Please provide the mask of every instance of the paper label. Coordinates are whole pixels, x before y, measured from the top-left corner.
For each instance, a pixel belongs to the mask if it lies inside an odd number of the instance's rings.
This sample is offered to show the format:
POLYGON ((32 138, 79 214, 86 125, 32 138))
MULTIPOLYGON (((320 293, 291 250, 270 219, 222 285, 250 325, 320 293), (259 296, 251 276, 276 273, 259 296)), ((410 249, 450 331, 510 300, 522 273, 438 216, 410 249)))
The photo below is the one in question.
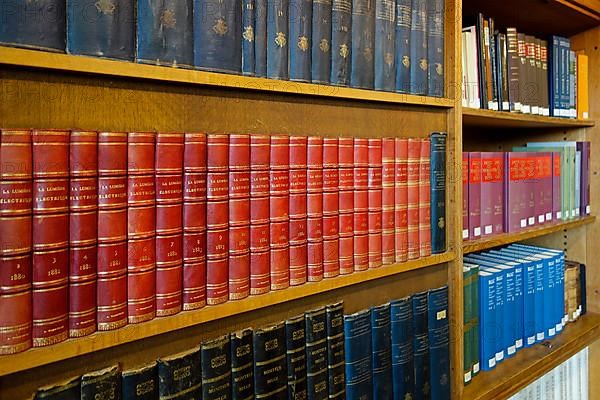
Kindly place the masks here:
POLYGON ((580 214, 580 210, 579 209, 575 209, 574 211, 574 215, 577 216, 581 215, 580 214))
POLYGON ((496 364, 496 360, 497 359, 493 358, 489 360, 488 363, 489 368, 493 368, 496 364))
POLYGON ((520 102, 516 102, 515 104, 514 102, 514 107, 515 111, 521 111, 522 108, 522 104, 520 102))
POLYGON ((484 234, 491 234, 492 232, 492 226, 490 225, 484 227, 484 234))
POLYGON ((496 353, 495 357, 498 362, 503 360, 504 358, 504 351, 501 351, 496 353))
POLYGON ((546 221, 551 221, 552 219, 552 213, 550 212, 551 213, 546 213, 545 217, 546 221))
POLYGON ((464 382, 466 383, 471 381, 471 371, 464 373, 464 382))
POLYGON ((527 344, 530 345, 534 344, 535 342, 535 337, 528 337, 527 340, 527 344))
POLYGON ((565 218, 569 218, 570 214, 570 212, 571 211, 567 210, 565 212, 565 218))
POLYGON ((545 336, 544 337, 544 333, 537 333, 536 337, 536 341, 537 340, 539 341, 544 340, 545 336))
POLYGON ((534 114, 538 114, 539 112, 538 106, 531 106, 531 113, 534 114))
POLYGON ((474 230, 474 236, 480 236, 481 234, 481 228, 479 227, 475 227, 474 230))
POLYGON ((528 105, 523 105, 521 110, 524 114, 528 114, 532 111, 530 111, 530 106, 528 105))
POLYGON ((446 310, 442 310, 442 311, 437 312, 437 317, 436 315, 437 320, 445 319, 447 315, 447 311, 446 310))
POLYGON ((476 374, 479 372, 480 368, 479 362, 478 362, 473 365, 473 373, 476 374))
POLYGON ((556 329, 554 328, 550 328, 549 331, 549 337, 555 336, 556 334, 556 329))
POLYGON ((510 107, 510 105, 508 101, 503 101, 502 104, 503 110, 508 110, 510 107))
POLYGON ((582 114, 583 119, 588 119, 589 117, 589 113, 587 112, 583 112, 583 116, 582 114))
POLYGON ((556 219, 560 220, 561 218, 562 220, 562 212, 560 211, 559 210, 556 214, 556 219))
POLYGON ((534 225, 535 221, 535 217, 529 217, 528 220, 528 225, 534 225))
POLYGON ((525 228, 527 226, 527 222, 526 219, 522 219, 521 218, 520 223, 521 228, 525 228))
POLYGON ((518 339, 516 342, 516 348, 518 349, 523 347, 523 339, 518 339))
POLYGON ((545 217, 542 213, 542 215, 539 215, 538 218, 538 223, 543 223, 545 221, 545 217))
POLYGON ((514 346, 509 346, 508 349, 508 355, 514 355, 512 354, 516 353, 516 347, 514 346))
POLYGON ((462 237, 463 239, 467 239, 469 235, 469 233, 468 229, 463 229, 462 233, 462 237))
POLYGON ((587 205, 585 211, 586 209, 586 214, 590 215, 589 214, 591 213, 591 209, 590 205, 587 205))

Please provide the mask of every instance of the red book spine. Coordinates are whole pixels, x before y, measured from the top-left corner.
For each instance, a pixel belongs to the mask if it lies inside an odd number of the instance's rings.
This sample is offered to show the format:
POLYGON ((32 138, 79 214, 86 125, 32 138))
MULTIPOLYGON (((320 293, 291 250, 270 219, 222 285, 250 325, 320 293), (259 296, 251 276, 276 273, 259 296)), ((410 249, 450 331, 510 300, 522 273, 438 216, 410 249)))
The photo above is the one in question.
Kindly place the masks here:
POLYGON ((382 141, 382 264, 391 264, 395 262, 395 140, 392 138, 384 138, 382 141))
POLYGON ((182 310, 193 310, 205 306, 206 302, 206 241, 207 173, 207 148, 206 133, 186 133, 184 140, 184 178, 183 185, 184 189, 183 202, 183 281, 182 310))
POLYGON ((127 291, 128 323, 139 323, 153 319, 156 315, 156 241, 155 237, 156 227, 156 217, 155 158, 155 147, 156 135, 152 133, 128 133, 128 175, 127 220, 128 224, 127 235, 127 291))
POLYGON ((348 274, 354 271, 354 251, 353 247, 354 227, 354 172, 353 168, 354 162, 353 138, 338 138, 338 160, 339 170, 338 174, 339 190, 338 216, 339 238, 338 247, 340 274, 348 274))
POLYGON ((398 263, 408 261, 408 139, 402 138, 395 138, 395 181, 394 185, 395 189, 394 205, 395 219, 395 261, 398 263))
POLYGON ((271 283, 270 276, 269 218, 269 183, 270 137, 266 135, 252 135, 250 139, 250 220, 250 294, 255 295, 269 292, 271 283))
POLYGON ((318 281, 322 280, 324 275, 323 264, 323 139, 319 137, 309 137, 307 143, 307 281, 318 281))
POLYGON ((271 137, 270 150, 269 191, 270 245, 270 268, 271 290, 277 290, 289 287, 289 234, 288 230, 289 216, 289 136, 276 135, 271 137))
POLYGON ((407 193, 408 199, 407 215, 408 231, 408 259, 417 259, 420 255, 419 232, 419 203, 420 161, 421 139, 415 138, 408 138, 408 145, 407 193))
POLYGON ((29 349, 32 345, 32 254, 32 155, 31 132, 26 130, 0 130, 0 355, 12 354, 29 349))
POLYGON ((340 274, 339 257, 339 178, 338 155, 338 138, 324 138, 323 141, 323 259, 324 278, 336 277, 340 274))
POLYGON ((378 138, 372 138, 368 140, 368 161, 369 165, 368 170, 368 236, 369 240, 368 247, 368 262, 369 268, 379 268, 382 264, 382 139, 378 138))
POLYGON ((156 213, 156 237, 155 241, 156 271, 156 316, 166 316, 175 314, 181 311, 182 307, 183 277, 183 167, 184 133, 158 133, 156 139, 155 162, 156 213))
POLYGON ((420 257, 425 257, 431 255, 431 240, 430 183, 430 141, 428 138, 421 141, 420 156, 419 179, 419 251, 420 257))
POLYGON ((232 134, 229 138, 229 264, 229 300, 236 300, 248 297, 250 290, 250 137, 246 135, 232 134))
POLYGON ((69 203, 69 131, 34 131, 32 136, 33 144, 33 270, 32 278, 33 288, 33 347, 39 347, 49 345, 65 340, 68 336, 68 265, 69 219, 68 215, 69 203))
POLYGON ((127 324, 127 166, 128 158, 127 133, 107 132, 99 132, 98 137, 98 227, 97 240, 98 244, 97 253, 97 330, 110 330, 119 328, 127 324))
POLYGON ((353 220, 354 230, 354 237, 353 241, 354 253, 354 271, 360 271, 368 269, 369 262, 368 255, 369 247, 368 224, 368 139, 356 138, 354 140, 354 206, 354 216, 353 220))
POLYGON ((70 136, 69 229, 69 337, 79 337, 91 334, 95 331, 97 322, 96 318, 97 228, 98 191, 97 172, 97 132, 73 131, 70 136))
POLYGON ((307 280, 308 248, 307 235, 307 137, 294 136, 290 137, 289 150, 290 165, 289 176, 289 241, 290 247, 289 251, 290 263, 289 267, 290 273, 290 284, 291 286, 304 284, 307 280))

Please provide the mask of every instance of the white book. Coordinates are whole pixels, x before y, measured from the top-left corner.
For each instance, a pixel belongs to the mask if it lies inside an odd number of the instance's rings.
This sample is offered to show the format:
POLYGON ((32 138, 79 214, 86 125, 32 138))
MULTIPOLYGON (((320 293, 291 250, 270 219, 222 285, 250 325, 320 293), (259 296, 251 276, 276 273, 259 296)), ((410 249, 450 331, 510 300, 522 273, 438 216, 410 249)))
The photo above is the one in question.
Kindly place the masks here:
POLYGON ((467 60, 467 41, 466 37, 468 32, 461 32, 462 52, 462 103, 463 107, 469 107, 469 93, 467 85, 468 79, 467 75, 468 71, 466 60, 467 60))
POLYGON ((583 389, 582 398, 584 400, 589 400, 589 366, 588 361, 589 351, 587 347, 581 351, 582 357, 582 364, 583 368, 582 379, 582 385, 583 389))
POLYGON ((475 25, 462 29, 465 34, 466 46, 466 52, 467 56, 465 61, 467 68, 467 86, 469 103, 469 107, 474 108, 481 108, 481 99, 479 89, 478 51, 477 42, 476 29, 475 25))

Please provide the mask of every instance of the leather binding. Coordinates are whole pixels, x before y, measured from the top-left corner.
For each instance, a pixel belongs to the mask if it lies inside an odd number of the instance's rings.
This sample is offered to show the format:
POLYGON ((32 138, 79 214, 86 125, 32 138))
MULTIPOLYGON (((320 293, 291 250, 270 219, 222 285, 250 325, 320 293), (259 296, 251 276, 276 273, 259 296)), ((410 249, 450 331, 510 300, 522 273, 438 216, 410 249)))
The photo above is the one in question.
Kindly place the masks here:
POLYGON ((372 353, 373 398, 391 399, 393 392, 392 381, 391 338, 390 321, 390 302, 371 308, 372 353))
POLYGON ((408 260, 408 191, 408 139, 402 138, 395 138, 395 194, 394 198, 395 226, 395 262, 404 262, 408 260))
POLYGON ((289 136, 277 135, 270 138, 269 202, 270 236, 270 268, 271 290, 277 290, 289 287, 289 235, 287 226, 289 222, 289 136), (274 237, 273 232, 277 232, 278 236, 274 237))
POLYGON ((307 179, 307 137, 297 136, 291 136, 289 146, 289 163, 290 167, 289 174, 289 223, 290 263, 289 267, 290 273, 290 285, 294 286, 304 284, 307 280, 307 179))
POLYGON ((156 362, 151 363, 141 367, 128 370, 122 372, 122 398, 125 400, 153 400, 158 399, 158 374, 156 362))
POLYGON ((382 264, 391 264, 395 262, 395 138, 384 138, 382 141, 382 264))
POLYGON ((393 399, 415 398, 414 385, 415 381, 414 372, 413 352, 412 309, 412 301, 410 297, 406 297, 391 302, 390 310, 391 320, 391 345, 393 385, 393 399))
POLYGON ((307 247, 307 254, 308 258, 307 267, 307 280, 311 282, 322 280, 324 275, 323 266, 323 138, 312 136, 308 138, 307 151, 307 235, 308 242, 307 247))
POLYGON ((47 346, 65 340, 68 336, 68 252, 69 232, 68 228, 69 188, 68 184, 69 168, 69 132, 58 130, 41 130, 32 132, 33 156, 33 272, 32 276, 33 292, 33 347, 47 346))
POLYGON ((288 399, 287 386, 286 343, 285 326, 284 322, 280 322, 274 325, 260 329, 255 330, 253 338, 254 362, 254 371, 255 399, 285 400, 288 399))
POLYGON ((379 268, 382 264, 382 138, 372 138, 368 140, 368 243, 368 264, 369 268, 379 268))
POLYGON ((317 399, 328 399, 328 385, 327 330, 326 307, 321 307, 314 310, 308 311, 305 314, 306 353, 306 366, 308 399, 312 400, 317 399))
POLYGON ((76 377, 60 383, 54 384, 39 388, 35 393, 34 400, 79 400, 81 391, 80 384, 80 377, 76 377))
POLYGON ((270 289, 270 259, 269 234, 269 173, 270 151, 270 137, 266 135, 251 135, 250 140, 250 233, 251 240, 250 253, 250 295, 267 293, 270 289))
POLYGON ((287 369, 288 375, 287 379, 288 395, 288 400, 303 399, 307 399, 306 350, 305 319, 303 314, 292 318, 285 321, 286 339, 286 350, 287 369))
POLYGON ((193 310, 203 307, 206 303, 206 221, 207 189, 207 152, 206 133, 184 133, 184 166, 183 189, 183 273, 182 310, 193 310))
POLYGON ((340 274, 339 259, 339 179, 338 156, 338 138, 324 138, 323 141, 323 262, 324 278, 336 277, 340 274))
POLYGON ((32 190, 32 155, 31 132, 27 130, 12 130, 2 129, 0 133, 0 325, 0 355, 17 353, 26 350, 32 346, 32 190))
POLYGON ((155 163, 156 207, 156 316, 161 317, 175 314, 181 311, 182 307, 183 275, 183 167, 184 133, 158 133, 156 139, 155 163))
POLYGON ((413 347, 415 386, 414 391, 415 395, 415 399, 425 399, 429 398, 430 389, 429 376, 430 378, 429 361, 428 319, 428 292, 421 292, 413 295, 412 300, 413 328, 413 347))
POLYGON ((353 248, 354 226, 353 222, 354 218, 354 159, 353 138, 338 138, 338 164, 339 168, 338 175, 339 199, 338 210, 339 214, 338 228, 339 226, 339 249, 338 249, 340 273, 341 275, 352 273, 354 269, 353 248))
POLYGON ((431 198, 430 169, 430 164, 431 160, 430 155, 430 141, 428 138, 421 141, 419 169, 419 253, 420 257, 425 257, 431 255, 431 206, 430 202, 431 198))
MULTIPOLYGON (((431 158, 430 171, 431 199, 430 203, 431 221, 431 254, 437 254, 444 252, 446 248, 446 143, 447 137, 446 133, 440 132, 435 132, 431 134, 431 158)), ((498 213, 499 222, 498 227, 499 233, 502 229, 502 211, 498 213)), ((501 193, 499 199, 500 211, 502 208, 501 193)))
POLYGON ((187 351, 162 358, 157 361, 158 371, 159 395, 159 399, 178 399, 176 400, 199 399, 203 398, 202 397, 201 352, 199 346, 187 351))
POLYGON ((119 365, 116 365, 85 374, 81 377, 81 400, 110 399, 120 400, 122 391, 121 378, 121 373, 119 365))
POLYGON ((97 175, 97 132, 89 131, 72 131, 70 135, 70 145, 69 218, 69 337, 79 337, 91 334, 96 330, 96 322, 97 223, 98 194, 97 175))
POLYGON ((236 332, 230 333, 231 359, 231 400, 243 400, 253 398, 254 394, 253 357, 253 332, 251 328, 247 328, 236 332))
POLYGON ((345 399, 345 369, 344 336, 343 311, 343 300, 326 306, 327 334, 327 353, 328 375, 328 390, 329 394, 328 398, 333 399, 345 399))
POLYGON ((420 160, 421 139, 415 138, 408 138, 407 191, 407 199, 408 197, 407 210, 408 242, 408 259, 416 259, 420 256, 419 233, 419 194, 420 160))
POLYGON ((360 271, 368 269, 368 204, 368 140, 361 138, 354 138, 354 218, 353 222, 354 228, 354 238, 353 242, 354 248, 354 271, 360 271))
POLYGON ((450 386, 449 382, 450 374, 449 326, 448 291, 448 286, 428 291, 428 330, 430 373, 430 395, 432 399, 450 400, 450 386))
POLYGON ((372 398, 372 357, 371 326, 370 310, 368 309, 353 314, 344 316, 345 359, 346 391, 346 399, 368 399, 372 398))
POLYGON ((223 336, 201 343, 202 398, 204 400, 209 400, 228 399, 231 394, 231 350, 229 333, 223 336))
POLYGON ((156 225, 156 214, 155 200, 156 196, 155 181, 155 134, 150 132, 139 133, 133 132, 128 134, 128 152, 127 225, 127 307, 128 323, 139 323, 153 319, 156 314, 155 299, 156 261, 156 241, 155 237, 156 225))

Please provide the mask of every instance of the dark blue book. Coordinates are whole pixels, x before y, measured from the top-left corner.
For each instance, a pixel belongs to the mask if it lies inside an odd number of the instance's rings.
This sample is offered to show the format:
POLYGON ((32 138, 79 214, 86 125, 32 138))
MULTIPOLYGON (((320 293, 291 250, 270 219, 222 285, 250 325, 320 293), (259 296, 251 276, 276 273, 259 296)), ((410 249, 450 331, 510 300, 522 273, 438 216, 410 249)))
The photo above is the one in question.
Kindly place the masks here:
POLYGON ((427 13, 428 21, 427 25, 428 77, 428 96, 442 97, 444 94, 444 6, 445 8, 444 0, 427 0, 427 13))
POLYGON ((289 34, 290 38, 289 55, 289 80, 296 81, 311 82, 311 66, 312 22, 312 12, 313 5, 312 0, 289 0, 289 34))
POLYGON ((137 39, 136 58, 137 62, 151 63, 159 65, 168 65, 189 67, 193 66, 193 0, 137 0, 137 39))
POLYGON ((559 74, 560 67, 559 42, 560 38, 557 36, 551 36, 548 42, 548 88, 549 96, 550 116, 560 116, 560 72, 559 74))
POLYGON ((230 333, 231 353, 231 400, 244 400, 254 397, 253 357, 253 334, 252 329, 248 328, 237 332, 230 333))
POLYGON ((331 74, 330 83, 334 85, 347 86, 350 81, 351 59, 352 19, 352 0, 332 0, 332 44, 331 67, 331 74))
POLYGON ((391 358, 391 338, 390 315, 390 303, 382 304, 371 308, 372 353, 372 369, 373 391, 373 399, 390 399, 393 394, 391 358))
POLYGON ((446 248, 446 223, 445 219, 446 205, 445 201, 446 195, 446 157, 447 137, 446 133, 439 132, 435 132, 430 135, 430 182, 431 186, 430 190, 431 224, 431 242, 432 254, 437 254, 445 252, 446 248))
POLYGON ((406 93, 410 92, 410 66, 411 62, 410 55, 410 41, 412 14, 412 0, 396 0, 396 39, 395 43, 396 69, 396 91, 406 93))
POLYGON ((328 385, 327 330, 326 308, 322 307, 305 313, 306 347, 306 363, 307 385, 307 399, 312 400, 322 400, 328 398, 328 385))
POLYGON ((346 400, 368 400, 372 399, 372 366, 371 329, 370 310, 364 310, 357 313, 344 316, 345 354, 346 396, 346 400))
POLYGON ((317 83, 328 84, 330 80, 331 68, 331 49, 332 27, 332 0, 313 0, 312 25, 312 59, 311 76, 312 82, 317 83))
POLYGON ((344 340, 343 307, 343 301, 326 306, 327 320, 328 376, 329 399, 345 399, 345 363, 344 340))
POLYGON ((127 60, 134 60, 134 39, 135 31, 134 0, 68 0, 67 5, 67 51, 72 54, 94 56, 127 60))
POLYGON ((390 91, 395 91, 396 75, 395 38, 396 33, 395 20, 395 0, 376 0, 375 23, 375 48, 374 71, 374 86, 375 90, 390 91))
POLYGON ((80 378, 77 377, 64 382, 43 387, 38 389, 35 394, 34 400, 80 400, 80 378))
POLYGON ((267 77, 277 79, 287 80, 289 78, 288 65, 289 28, 288 25, 288 0, 267 0, 267 77))
POLYGON ((414 398, 414 373, 413 350, 412 302, 410 296, 399 300, 392 301, 390 306, 391 332, 392 371, 393 379, 393 400, 403 400, 409 398, 414 398))
POLYGON ((413 329, 413 349, 415 380, 415 393, 414 400, 426 400, 430 398, 430 374, 429 351, 428 320, 428 292, 420 292, 412 295, 413 329))
POLYGON ((81 400, 95 400, 100 398, 104 398, 116 400, 122 400, 121 373, 119 366, 115 365, 101 370, 95 371, 85 374, 81 378, 81 400))
POLYGON ((428 59, 427 36, 426 32, 427 26, 427 2, 424 0, 412 0, 412 11, 410 41, 411 45, 410 60, 410 93, 424 95, 428 94, 428 59))
POLYGON ((165 398, 181 400, 202 399, 201 351, 199 347, 190 350, 157 360, 158 366, 159 392, 160 398, 165 398))
POLYGON ((288 389, 288 399, 291 400, 307 399, 306 366, 306 346, 305 323, 304 315, 300 315, 285 321, 287 357, 288 389))
POLYGON ((65 51, 66 18, 65 1, 57 0, 40 0, 36 1, 26 0, 13 0, 2 3, 0 10, 0 43, 16 46, 55 51, 65 51))
POLYGON ((285 400, 288 398, 287 385, 288 376, 287 372, 286 351, 286 335, 284 322, 279 323, 265 328, 255 330, 253 343, 254 357, 254 376, 255 398, 268 398, 274 400, 285 400))
POLYGON ((428 291, 428 319, 429 341, 430 373, 431 399, 442 400, 450 400, 450 361, 449 338, 449 318, 450 318, 448 306, 448 287, 446 286, 440 288, 428 291))
POLYGON ((158 375, 156 362, 151 363, 151 364, 138 368, 125 371, 122 372, 122 396, 123 400, 154 400, 158 399, 158 375))
POLYGON ((240 3, 234 0, 194 0, 194 64, 197 68, 205 70, 230 73, 241 73, 242 43, 241 29, 242 23, 242 9, 240 3))
POLYGON ((252 76, 255 74, 255 32, 256 18, 255 9, 256 7, 255 0, 243 0, 242 21, 242 74, 252 76))
POLYGON ((231 398, 231 357, 230 336, 227 334, 217 338, 201 343, 202 389, 202 400, 227 400, 231 398))
MULTIPOLYGON (((267 0, 255 0, 255 23, 254 36, 255 44, 254 42, 255 75, 259 77, 267 77, 267 25, 268 11, 267 0)), ((268 39, 272 41, 272 38, 268 39)))
POLYGON ((375 3, 371 0, 352 0, 352 28, 351 73, 350 84, 352 87, 366 89, 373 89, 374 85, 374 68, 375 34, 375 3))

